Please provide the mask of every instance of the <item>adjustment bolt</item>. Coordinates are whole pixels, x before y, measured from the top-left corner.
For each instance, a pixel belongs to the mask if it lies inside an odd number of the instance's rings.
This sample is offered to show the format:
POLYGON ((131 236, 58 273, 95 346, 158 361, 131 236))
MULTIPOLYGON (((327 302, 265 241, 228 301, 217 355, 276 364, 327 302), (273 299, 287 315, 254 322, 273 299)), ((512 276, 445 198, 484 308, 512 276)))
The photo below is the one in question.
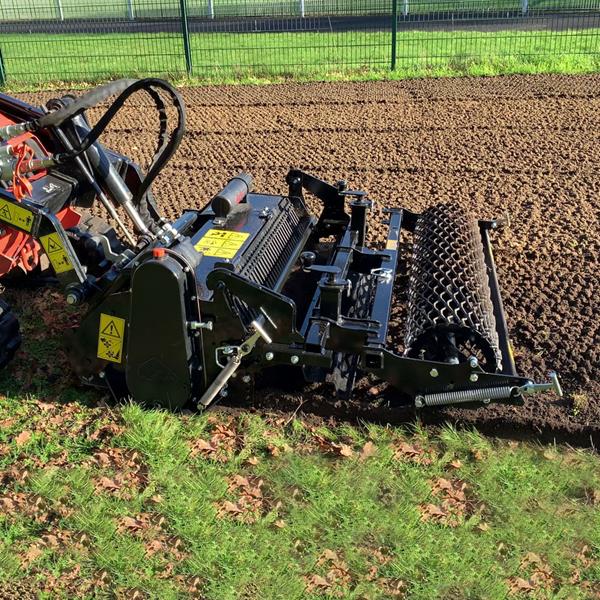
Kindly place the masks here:
POLYGON ((474 356, 473 356, 469 358, 469 364, 471 368, 477 368, 479 364, 478 361, 478 359, 474 356))
POLYGON ((69 292, 67 295, 66 300, 67 304, 73 306, 78 305, 80 301, 80 294, 76 292, 69 292))
POLYGON ((295 365, 298 364, 299 360, 299 357, 296 355, 292 355, 290 359, 291 363, 291 364, 295 365))
POLYGON ((273 352, 267 352, 265 355, 265 359, 268 361, 272 361, 274 359, 274 355, 273 352))
POLYGON ((434 378, 438 377, 439 373, 437 369, 436 368, 432 368, 430 372, 430 376, 433 378, 434 378))
POLYGON ((471 382, 477 382, 479 378, 477 374, 476 373, 472 373, 469 378, 471 382))

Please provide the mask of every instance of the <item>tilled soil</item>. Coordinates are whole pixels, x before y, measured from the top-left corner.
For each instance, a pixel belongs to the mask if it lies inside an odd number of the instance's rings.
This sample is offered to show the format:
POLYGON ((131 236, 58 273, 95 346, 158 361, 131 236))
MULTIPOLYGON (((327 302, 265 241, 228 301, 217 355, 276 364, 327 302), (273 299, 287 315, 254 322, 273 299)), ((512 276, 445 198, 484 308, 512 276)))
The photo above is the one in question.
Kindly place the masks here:
MULTIPOLYGON (((523 407, 496 406, 473 411, 453 409, 442 414, 458 422, 472 423, 493 432, 515 434, 527 431, 581 442, 600 439, 600 289, 598 256, 600 248, 600 76, 516 76, 508 77, 408 81, 404 82, 291 84, 266 87, 239 86, 192 88, 182 91, 188 108, 188 133, 178 154, 163 173, 155 190, 165 214, 175 218, 183 208, 203 205, 236 171, 247 170, 255 176, 255 190, 285 193, 284 177, 289 167, 298 167, 330 181, 346 178, 352 187, 367 189, 376 204, 372 217, 371 240, 377 243, 385 233, 381 211, 384 206, 400 206, 419 211, 436 202, 457 202, 482 219, 508 215, 511 225, 495 236, 493 241, 508 323, 519 372, 543 381, 549 368, 559 371, 566 393, 562 401, 547 395, 530 398, 523 407)), ((104 143, 143 162, 153 153, 154 123, 143 99, 129 103, 104 143)), ((298 404, 325 413, 335 409, 323 387, 315 387, 291 394, 273 390, 265 398, 282 406, 298 404)), ((364 384, 353 408, 357 414, 378 415, 364 410, 363 400, 372 399, 364 384)), ((403 332, 400 310, 396 310, 391 339, 400 346, 403 332)), ((24 99, 39 103, 49 96, 38 94, 24 99)))

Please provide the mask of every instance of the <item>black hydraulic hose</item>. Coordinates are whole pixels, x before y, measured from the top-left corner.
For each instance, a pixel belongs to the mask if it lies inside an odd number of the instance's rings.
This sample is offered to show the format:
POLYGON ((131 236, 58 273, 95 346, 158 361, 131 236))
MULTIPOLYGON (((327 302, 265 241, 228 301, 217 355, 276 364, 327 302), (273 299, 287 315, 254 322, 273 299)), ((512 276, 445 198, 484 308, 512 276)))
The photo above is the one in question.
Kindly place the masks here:
POLYGON ((132 79, 120 79, 97 87, 78 98, 66 106, 55 111, 48 113, 37 119, 37 128, 45 128, 53 126, 59 126, 68 119, 84 111, 97 105, 112 96, 123 92, 138 80, 132 79))
POLYGON ((158 78, 148 78, 139 80, 122 79, 99 87, 86 94, 66 107, 43 116, 35 122, 35 129, 62 123, 67 119, 105 100, 112 95, 119 93, 119 95, 92 129, 74 149, 56 157, 59 163, 74 159, 84 153, 100 136, 125 103, 127 99, 139 90, 144 90, 150 95, 159 113, 160 127, 158 146, 150 166, 146 174, 132 198, 133 205, 138 206, 154 180, 179 147, 185 131, 186 117, 184 103, 178 91, 166 81, 158 78), (174 106, 177 110, 178 121, 167 140, 167 115, 165 105, 156 89, 164 90, 170 97, 174 106), (54 114, 56 119, 46 119, 54 114))

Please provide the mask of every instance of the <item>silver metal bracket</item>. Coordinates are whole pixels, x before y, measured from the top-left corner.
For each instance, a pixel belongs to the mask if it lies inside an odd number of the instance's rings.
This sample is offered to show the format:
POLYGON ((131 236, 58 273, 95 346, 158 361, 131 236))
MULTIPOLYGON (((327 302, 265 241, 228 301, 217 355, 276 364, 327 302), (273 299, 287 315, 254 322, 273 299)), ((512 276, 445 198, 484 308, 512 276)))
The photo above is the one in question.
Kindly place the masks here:
POLYGON ((244 341, 238 346, 227 346, 216 348, 216 360, 222 370, 205 392, 198 402, 198 408, 205 408, 209 406, 225 387, 230 378, 232 377, 240 366, 243 358, 252 352, 257 343, 260 339, 264 339, 268 343, 272 342, 263 328, 265 317, 260 317, 250 325, 254 332, 244 341), (227 362, 223 364, 221 360, 223 356, 229 356, 227 362))

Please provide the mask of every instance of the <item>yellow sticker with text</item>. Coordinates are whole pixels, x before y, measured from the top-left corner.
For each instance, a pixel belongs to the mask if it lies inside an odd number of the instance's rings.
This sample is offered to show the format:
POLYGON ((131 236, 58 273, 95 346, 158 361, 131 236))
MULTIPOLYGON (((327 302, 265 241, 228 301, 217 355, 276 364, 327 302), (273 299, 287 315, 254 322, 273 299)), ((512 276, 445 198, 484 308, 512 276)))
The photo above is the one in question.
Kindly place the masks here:
POLYGON ((125 319, 102 313, 100 316, 100 321, 97 356, 101 359, 121 364, 124 344, 125 319))
POLYGON ((70 271, 74 269, 73 265, 67 253, 64 248, 63 243, 60 237, 56 232, 42 237, 41 236, 40 240, 45 251, 56 273, 58 274, 70 271))
POLYGON ((205 256, 231 259, 235 256, 250 235, 249 233, 244 233, 215 229, 211 229, 195 244, 195 248, 198 252, 202 252, 205 256))
POLYGON ((27 232, 31 232, 34 220, 34 214, 30 211, 22 207, 0 199, 0 220, 1 220, 27 232))

